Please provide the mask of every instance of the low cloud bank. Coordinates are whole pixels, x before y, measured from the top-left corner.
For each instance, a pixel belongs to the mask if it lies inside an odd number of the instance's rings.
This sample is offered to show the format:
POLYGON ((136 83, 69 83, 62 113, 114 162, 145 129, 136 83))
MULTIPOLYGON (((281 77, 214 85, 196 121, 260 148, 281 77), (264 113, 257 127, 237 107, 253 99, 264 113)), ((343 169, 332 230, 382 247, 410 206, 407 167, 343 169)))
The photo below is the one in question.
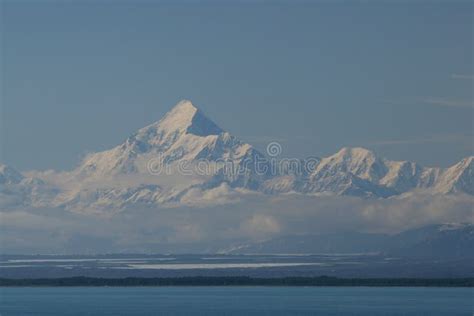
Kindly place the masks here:
POLYGON ((141 208, 129 209, 113 214, 102 215, 71 212, 59 209, 50 209, 6 210, 0 211, 0 253, 93 253, 116 252, 213 252, 226 247, 234 243, 265 239, 282 235, 356 231, 394 233, 408 229, 431 224, 450 222, 467 222, 474 223, 474 197, 466 195, 442 195, 414 194, 402 197, 376 200, 368 200, 352 197, 330 196, 323 197, 294 195, 272 196, 234 192, 231 203, 201 204, 194 206, 163 208, 141 208))

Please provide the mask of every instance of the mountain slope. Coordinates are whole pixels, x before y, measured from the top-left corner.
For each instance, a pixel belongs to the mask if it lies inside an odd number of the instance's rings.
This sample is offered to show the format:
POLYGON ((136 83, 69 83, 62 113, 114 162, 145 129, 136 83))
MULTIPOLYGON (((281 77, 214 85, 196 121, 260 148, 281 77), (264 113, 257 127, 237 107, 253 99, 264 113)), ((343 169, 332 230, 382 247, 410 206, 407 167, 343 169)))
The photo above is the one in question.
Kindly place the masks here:
POLYGON ((474 225, 458 223, 459 224, 448 223, 444 224, 424 226, 419 228, 407 230, 394 235, 353 232, 311 235, 298 235, 282 236, 258 242, 236 245, 220 252, 236 254, 306 254, 311 253, 315 254, 370 253, 379 253, 391 256, 417 258, 444 258, 469 258, 474 259, 474 225))
POLYGON ((250 145, 239 140, 222 129, 208 118, 189 101, 185 100, 179 103, 160 120, 141 129, 132 135, 123 143, 109 150, 89 155, 71 174, 71 178, 87 185, 83 186, 79 185, 69 192, 65 192, 56 200, 56 204, 71 209, 83 209, 88 206, 121 208, 136 201, 130 198, 130 194, 140 196, 140 202, 147 205, 171 202, 176 203, 189 190, 198 188, 204 190, 212 189, 226 183, 232 188, 245 188, 257 191, 268 174, 257 172, 254 161, 264 160, 264 156, 250 145), (117 179, 126 179, 121 186, 117 179))
POLYGON ((461 161, 453 166, 445 170, 440 176, 434 187, 434 190, 439 193, 455 193, 462 192, 474 195, 474 157, 470 157, 466 158, 461 161))
POLYGON ((80 176, 103 176, 135 172, 146 172, 143 165, 140 165, 140 157, 153 155, 162 154, 163 160, 169 163, 181 159, 193 160, 208 149, 213 147, 223 132, 217 125, 208 119, 190 101, 181 101, 161 120, 139 130, 131 136, 123 143, 113 149, 89 155, 75 171, 80 176))
POLYGON ((28 206, 39 207, 49 205, 54 197, 58 192, 56 188, 47 184, 39 178, 27 177, 12 167, 0 163, 0 209, 4 209, 22 207, 30 207, 28 206))

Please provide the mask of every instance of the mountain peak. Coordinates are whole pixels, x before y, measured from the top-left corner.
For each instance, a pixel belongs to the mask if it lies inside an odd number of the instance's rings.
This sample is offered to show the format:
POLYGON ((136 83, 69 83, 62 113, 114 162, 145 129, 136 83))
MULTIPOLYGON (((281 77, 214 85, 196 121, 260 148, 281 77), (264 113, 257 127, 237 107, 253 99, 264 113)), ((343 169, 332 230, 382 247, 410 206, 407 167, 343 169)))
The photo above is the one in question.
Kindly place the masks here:
POLYGON ((164 127, 166 129, 186 129, 191 123, 193 118, 199 110, 189 100, 183 100, 179 102, 168 112, 165 115, 159 122, 160 126, 164 127))
POLYGON ((162 130, 171 131, 179 131, 193 134, 199 136, 218 135, 224 131, 211 120, 205 116, 203 112, 199 109, 189 100, 182 100, 175 105, 158 123, 162 130))
POLYGON ((192 114, 199 110, 190 100, 183 99, 174 106, 170 112, 179 113, 183 115, 187 113, 192 114))

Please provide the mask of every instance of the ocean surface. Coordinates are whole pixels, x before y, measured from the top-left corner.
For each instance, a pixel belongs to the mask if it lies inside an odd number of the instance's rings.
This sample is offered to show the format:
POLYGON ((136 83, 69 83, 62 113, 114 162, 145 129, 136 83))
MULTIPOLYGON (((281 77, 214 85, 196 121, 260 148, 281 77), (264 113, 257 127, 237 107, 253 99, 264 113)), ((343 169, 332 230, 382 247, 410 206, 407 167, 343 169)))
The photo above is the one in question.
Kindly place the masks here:
POLYGON ((18 288, 0 288, 0 312, 1 316, 18 315, 189 315, 474 315, 474 288, 438 288, 388 287, 75 287, 67 288, 45 287, 20 287, 18 288))

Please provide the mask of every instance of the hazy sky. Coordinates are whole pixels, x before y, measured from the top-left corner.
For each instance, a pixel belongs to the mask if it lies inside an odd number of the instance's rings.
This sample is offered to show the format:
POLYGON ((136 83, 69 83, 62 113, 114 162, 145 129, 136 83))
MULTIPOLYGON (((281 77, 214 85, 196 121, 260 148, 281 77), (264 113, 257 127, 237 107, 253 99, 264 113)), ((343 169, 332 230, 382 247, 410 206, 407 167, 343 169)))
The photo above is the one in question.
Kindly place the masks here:
POLYGON ((369 1, 333 4, 326 2, 280 2, 276 4, 254 4, 239 2, 187 2, 179 5, 155 1, 30 1, 3 1, 1 5, 1 76, 0 161, 21 169, 65 169, 73 167, 85 153, 109 148, 120 143, 135 130, 157 120, 182 98, 189 99, 223 128, 260 148, 273 139, 282 143, 284 156, 329 155, 344 146, 364 146, 390 158, 412 160, 428 165, 447 166, 473 153, 473 2, 430 2, 378 3, 369 1))

